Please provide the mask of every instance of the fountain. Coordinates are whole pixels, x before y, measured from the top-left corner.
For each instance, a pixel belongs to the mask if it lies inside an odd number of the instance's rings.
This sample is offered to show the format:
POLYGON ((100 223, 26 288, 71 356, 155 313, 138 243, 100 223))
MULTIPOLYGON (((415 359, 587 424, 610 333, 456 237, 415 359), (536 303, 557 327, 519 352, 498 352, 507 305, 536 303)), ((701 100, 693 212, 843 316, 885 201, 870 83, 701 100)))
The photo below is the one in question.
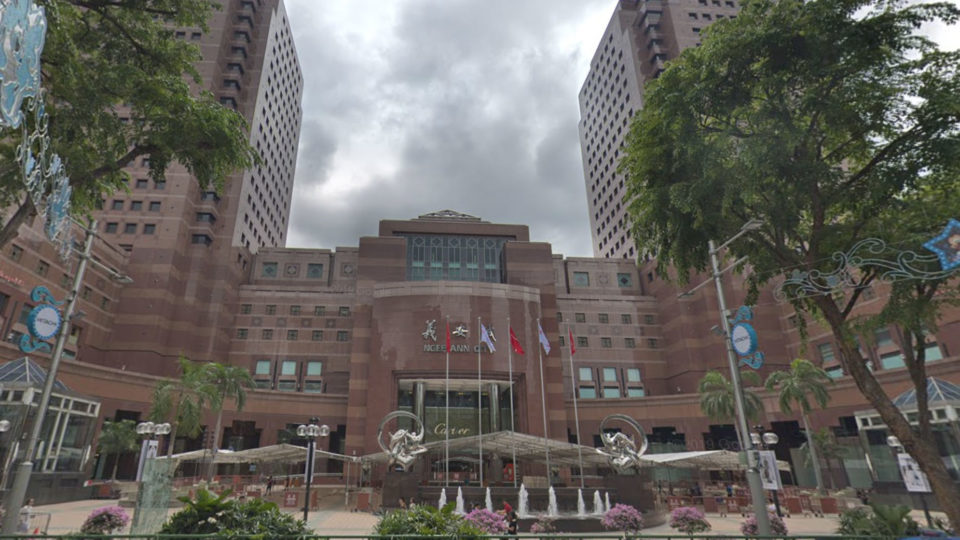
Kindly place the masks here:
POLYGON ((556 495, 553 487, 551 485, 548 490, 548 516, 555 517, 559 515, 556 495))
POLYGON ((605 492, 604 494, 605 502, 605 508, 608 512, 611 508, 611 504, 609 496, 609 492, 605 492))
POLYGON ((599 490, 595 490, 593 499, 594 507, 594 514, 598 515, 602 515, 604 512, 604 506, 599 490))
POLYGON ((491 496, 491 492, 489 487, 487 487, 486 490, 485 502, 485 506, 487 511, 492 512, 493 510, 493 505, 491 496))
POLYGON ((455 512, 460 515, 465 515, 464 500, 462 490, 459 486, 457 492, 456 505, 455 512))
POLYGON ((519 492, 518 511, 518 517, 525 518, 529 516, 529 507, 528 509, 529 502, 528 500, 529 496, 525 486, 521 484, 519 492))
POLYGON ((442 488, 438 503, 438 509, 442 509, 447 503, 447 499, 446 492, 445 488, 442 488))
POLYGON ((581 517, 586 516, 586 507, 585 502, 583 497, 582 488, 578 490, 577 514, 577 515, 581 517))

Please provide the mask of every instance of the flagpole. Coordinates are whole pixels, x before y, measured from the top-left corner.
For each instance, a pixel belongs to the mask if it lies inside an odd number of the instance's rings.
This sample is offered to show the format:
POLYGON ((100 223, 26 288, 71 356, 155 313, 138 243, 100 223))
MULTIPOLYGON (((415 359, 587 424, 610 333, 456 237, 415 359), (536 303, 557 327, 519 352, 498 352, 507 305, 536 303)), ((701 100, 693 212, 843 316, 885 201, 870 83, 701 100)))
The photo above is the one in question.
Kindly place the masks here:
MULTIPOLYGON (((578 412, 577 387, 577 377, 574 368, 574 356, 573 349, 571 346, 570 359, 571 385, 572 389, 576 432, 577 436, 578 454, 578 458, 580 473, 580 480, 581 490, 584 486, 584 478, 582 456, 582 445, 578 412)), ((572 335, 568 327, 568 335, 572 335)))
MULTIPOLYGON (((444 431, 445 439, 445 474, 444 483, 445 487, 449 487, 449 434, 450 430, 449 417, 449 368, 450 354, 449 345, 446 349, 445 376, 445 427, 444 431)), ((446 334, 445 338, 448 346, 449 344, 449 316, 446 316, 446 324, 445 326, 446 334)))
MULTIPOLYGON (((511 435, 515 433, 514 417, 515 419, 514 406, 514 385, 512 365, 512 344, 508 348, 509 392, 511 427, 511 435)), ((515 437, 511 436, 512 446, 513 488, 517 488, 517 473, 516 450, 516 442, 515 437)), ((511 331, 509 315, 507 318, 508 329, 508 333, 511 331)))
MULTIPOLYGON (((539 369, 541 392, 541 401, 543 416, 543 424, 545 444, 545 452, 547 472, 546 476, 548 481, 548 486, 552 486, 550 459, 549 442, 547 415, 547 411, 545 403, 545 381, 543 372, 542 347, 538 346, 539 369)), ((537 318, 538 328, 541 320, 537 318)))
MULTIPOLYGON (((478 464, 479 470, 479 479, 480 487, 483 487, 483 467, 482 428, 482 381, 481 346, 482 329, 478 334, 477 360, 478 376, 478 446, 479 460, 478 464)), ((478 323, 477 327, 481 329, 481 317, 477 318, 478 323)))

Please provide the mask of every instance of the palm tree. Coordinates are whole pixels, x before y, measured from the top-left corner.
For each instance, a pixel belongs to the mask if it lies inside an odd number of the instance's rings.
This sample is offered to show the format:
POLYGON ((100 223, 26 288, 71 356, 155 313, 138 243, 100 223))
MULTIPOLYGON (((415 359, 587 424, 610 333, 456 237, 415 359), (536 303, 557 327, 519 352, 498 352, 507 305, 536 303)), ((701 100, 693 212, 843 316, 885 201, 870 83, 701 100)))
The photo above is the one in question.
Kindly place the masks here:
POLYGON ((208 379, 203 365, 194 363, 184 356, 180 356, 179 360, 181 373, 179 380, 162 380, 155 388, 152 407, 149 415, 151 420, 157 422, 169 420, 173 426, 169 435, 167 456, 172 455, 176 438, 178 432, 191 437, 198 435, 201 430, 205 404, 214 402, 217 398, 217 389, 208 379))
MULTIPOLYGON (((743 436, 736 421, 736 403, 733 384, 720 371, 711 371, 706 373, 699 383, 700 405, 702 412, 709 418, 715 421, 731 421, 734 425, 742 448, 743 442, 743 436)), ((748 420, 757 420, 764 409, 762 402, 756 394, 744 388, 744 413, 748 420)), ((741 381, 752 386, 759 386, 761 381, 758 375, 752 371, 741 371, 741 381)))
MULTIPOLYGON (((235 366, 227 366, 217 363, 211 363, 204 366, 204 375, 209 383, 213 384, 216 389, 215 399, 211 403, 211 408, 217 412, 217 417, 213 443, 213 459, 215 459, 220 443, 223 409, 225 401, 231 398, 235 400, 237 412, 241 411, 245 405, 246 395, 246 389, 254 387, 254 381, 248 370, 235 366)), ((208 471, 208 481, 212 481, 214 468, 212 459, 208 471)))
MULTIPOLYGON (((827 469, 831 469, 831 463, 834 459, 842 462, 843 454, 843 445, 839 444, 836 439, 828 428, 825 427, 813 432, 813 440, 820 458, 825 462, 827 469)), ((804 459, 805 464, 812 466, 813 460, 813 455, 808 451, 804 459)), ((829 480, 832 489, 835 487, 832 475, 829 480)), ((809 443, 804 443, 803 447, 809 446, 809 443)))
POLYGON ((138 437, 136 431, 136 423, 131 420, 108 421, 104 423, 98 442, 98 447, 101 453, 105 456, 112 454, 116 454, 111 476, 111 483, 116 480, 119 462, 121 455, 126 452, 136 451, 138 444, 138 437))
POLYGON ((781 411, 786 414, 791 414, 794 403, 798 406, 806 435, 813 465, 818 492, 825 493, 817 450, 809 424, 808 415, 812 408, 809 396, 822 408, 826 407, 830 397, 825 385, 833 381, 824 370, 805 359, 794 359, 788 371, 778 371, 771 374, 766 381, 766 388, 771 391, 779 389, 779 403, 781 411))

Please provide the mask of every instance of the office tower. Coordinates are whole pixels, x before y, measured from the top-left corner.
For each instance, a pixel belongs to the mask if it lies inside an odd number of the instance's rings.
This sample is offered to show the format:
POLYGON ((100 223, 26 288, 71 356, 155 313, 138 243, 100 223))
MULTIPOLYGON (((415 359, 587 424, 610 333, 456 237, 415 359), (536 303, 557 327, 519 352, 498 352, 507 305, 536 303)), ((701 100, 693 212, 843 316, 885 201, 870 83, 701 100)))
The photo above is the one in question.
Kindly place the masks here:
POLYGON ((617 170, 631 119, 643 105, 643 88, 646 82, 659 76, 667 62, 686 48, 699 45, 701 29, 717 20, 734 17, 739 9, 739 0, 620 0, 591 61, 590 70, 579 92, 580 116, 579 131, 592 237, 595 256, 610 258, 635 258, 637 254, 629 232, 624 199, 625 179, 617 170))
POLYGON ((111 195, 99 216, 102 237, 130 252, 127 272, 136 283, 125 288, 116 308, 119 317, 101 355, 94 355, 92 361, 161 375, 176 372, 175 358, 181 353, 197 360, 213 360, 214 351, 227 349, 233 314, 228 310, 252 253, 263 247, 278 247, 284 244, 289 214, 301 118, 302 74, 282 0, 231 0, 212 14, 206 32, 198 28, 175 28, 175 37, 197 43, 203 59, 198 65, 203 89, 214 93, 223 105, 242 113, 250 127, 250 143, 263 157, 260 166, 231 175, 222 194, 202 190, 186 169, 174 163, 160 181, 148 179, 148 161, 140 160, 129 169, 131 176, 130 192, 111 195))

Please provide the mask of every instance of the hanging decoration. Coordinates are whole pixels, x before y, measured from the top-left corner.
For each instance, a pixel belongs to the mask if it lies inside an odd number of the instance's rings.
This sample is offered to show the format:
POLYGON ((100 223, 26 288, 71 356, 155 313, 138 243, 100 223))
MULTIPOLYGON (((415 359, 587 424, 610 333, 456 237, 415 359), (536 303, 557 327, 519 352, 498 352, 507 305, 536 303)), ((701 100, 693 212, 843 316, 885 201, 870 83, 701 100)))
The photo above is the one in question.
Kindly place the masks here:
POLYGON ((73 243, 70 213, 71 187, 61 158, 50 151, 50 139, 48 133, 48 119, 44 106, 45 93, 41 85, 41 59, 47 26, 44 10, 32 0, 0 0, 0 137, 5 137, 4 129, 20 129, 21 135, 16 155, 24 187, 39 216, 43 221, 43 229, 47 237, 56 247, 61 259, 67 260, 73 243))
POLYGON ((32 309, 28 315, 26 325, 29 333, 22 336, 18 345, 22 352, 29 353, 36 351, 49 352, 52 348, 47 341, 55 337, 62 327, 63 318, 58 307, 63 305, 64 301, 58 301, 45 286, 37 286, 31 292, 31 300, 39 304, 32 309))
POLYGON ((734 318, 730 320, 730 334, 729 339, 732 347, 739 357, 741 364, 746 365, 754 369, 759 369, 763 364, 765 356, 763 352, 757 350, 758 344, 757 332, 749 322, 753 319, 752 309, 748 306, 740 306, 734 318))
POLYGON ((960 266, 960 221, 951 218, 948 223, 940 234, 924 244, 924 247, 936 254, 940 261, 942 270, 946 271, 950 271, 960 266))

